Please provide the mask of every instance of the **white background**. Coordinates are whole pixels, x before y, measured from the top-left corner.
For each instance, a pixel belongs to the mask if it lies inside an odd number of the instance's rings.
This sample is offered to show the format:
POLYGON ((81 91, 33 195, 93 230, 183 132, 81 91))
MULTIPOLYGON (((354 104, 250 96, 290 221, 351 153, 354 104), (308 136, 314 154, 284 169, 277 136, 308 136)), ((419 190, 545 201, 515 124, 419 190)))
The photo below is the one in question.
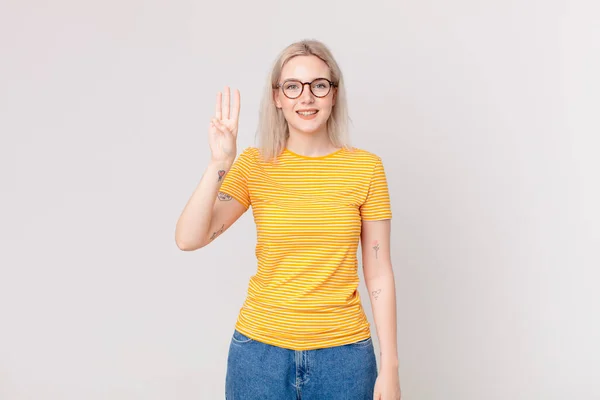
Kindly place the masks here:
POLYGON ((393 206, 392 256, 397 285, 400 374, 404 400, 600 399, 599 249, 600 245, 600 139, 600 31, 598 2, 571 0, 501 0, 325 2, 113 0, 89 2, 58 0, 52 2, 2 0, 0 11, 0 399, 223 399, 228 344, 255 265, 255 232, 251 211, 209 247, 188 254, 178 250, 173 239, 176 220, 209 161, 207 130, 216 92, 228 84, 242 92, 239 151, 254 144, 259 101, 271 63, 282 48, 301 38, 317 38, 330 46, 346 77, 354 145, 383 157, 393 206))

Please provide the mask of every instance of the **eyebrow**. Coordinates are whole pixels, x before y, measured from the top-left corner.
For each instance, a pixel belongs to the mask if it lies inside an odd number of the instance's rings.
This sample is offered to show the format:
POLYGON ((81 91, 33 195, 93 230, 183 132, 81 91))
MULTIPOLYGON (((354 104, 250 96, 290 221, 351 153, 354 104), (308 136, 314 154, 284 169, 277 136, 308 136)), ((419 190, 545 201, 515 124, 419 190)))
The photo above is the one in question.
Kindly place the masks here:
POLYGON ((311 82, 317 79, 326 79, 330 81, 331 81, 331 78, 323 77, 324 76, 320 76, 315 78, 314 78, 310 80, 303 81, 302 79, 298 78, 290 78, 282 79, 282 82, 285 82, 291 80, 299 81, 304 82, 311 82))

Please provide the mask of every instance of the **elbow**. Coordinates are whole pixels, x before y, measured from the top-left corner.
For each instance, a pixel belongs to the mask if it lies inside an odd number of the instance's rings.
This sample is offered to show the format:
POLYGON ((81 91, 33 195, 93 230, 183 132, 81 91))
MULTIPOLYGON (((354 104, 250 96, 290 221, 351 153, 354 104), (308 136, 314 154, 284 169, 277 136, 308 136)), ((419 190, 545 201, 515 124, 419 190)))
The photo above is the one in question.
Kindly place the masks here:
POLYGON ((190 240, 185 238, 179 237, 176 236, 175 241, 178 248, 183 251, 193 251, 201 248, 205 246, 205 243, 203 243, 199 241, 190 240))
POLYGON ((188 243, 186 242, 180 241, 176 241, 176 244, 180 251, 192 251, 196 249, 188 243))

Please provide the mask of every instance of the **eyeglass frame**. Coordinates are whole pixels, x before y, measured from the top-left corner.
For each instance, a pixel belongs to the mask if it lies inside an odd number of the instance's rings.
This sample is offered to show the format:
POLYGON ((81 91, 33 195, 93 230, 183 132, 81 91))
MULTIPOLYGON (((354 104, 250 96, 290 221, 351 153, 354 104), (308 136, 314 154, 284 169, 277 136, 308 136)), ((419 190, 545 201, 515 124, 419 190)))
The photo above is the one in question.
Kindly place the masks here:
POLYGON ((338 87, 338 85, 330 80, 326 78, 316 78, 310 82, 303 82, 298 79, 287 79, 281 83, 277 83, 272 89, 277 89, 281 88, 284 95, 289 99, 297 99, 301 97, 303 93, 305 85, 308 84, 311 94, 318 98, 323 98, 328 96, 331 92, 332 88, 338 87), (289 81, 299 82, 302 88, 300 94, 296 97, 289 97, 283 89, 283 85, 287 82, 291 82, 289 81), (312 83, 318 80, 323 80, 327 81, 330 85, 329 91, 325 95, 321 96, 317 96, 312 90, 312 83))

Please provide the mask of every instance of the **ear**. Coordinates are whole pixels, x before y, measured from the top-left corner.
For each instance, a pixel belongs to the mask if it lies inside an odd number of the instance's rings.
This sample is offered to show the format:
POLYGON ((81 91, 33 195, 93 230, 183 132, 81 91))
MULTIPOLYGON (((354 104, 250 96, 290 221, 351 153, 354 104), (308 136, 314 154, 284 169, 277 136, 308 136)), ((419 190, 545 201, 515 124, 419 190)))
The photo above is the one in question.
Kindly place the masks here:
POLYGON ((332 106, 335 106, 336 101, 337 97, 337 87, 334 87, 332 99, 332 106))
POLYGON ((273 100, 277 108, 281 109, 282 107, 280 99, 280 91, 277 89, 273 89, 273 100))

